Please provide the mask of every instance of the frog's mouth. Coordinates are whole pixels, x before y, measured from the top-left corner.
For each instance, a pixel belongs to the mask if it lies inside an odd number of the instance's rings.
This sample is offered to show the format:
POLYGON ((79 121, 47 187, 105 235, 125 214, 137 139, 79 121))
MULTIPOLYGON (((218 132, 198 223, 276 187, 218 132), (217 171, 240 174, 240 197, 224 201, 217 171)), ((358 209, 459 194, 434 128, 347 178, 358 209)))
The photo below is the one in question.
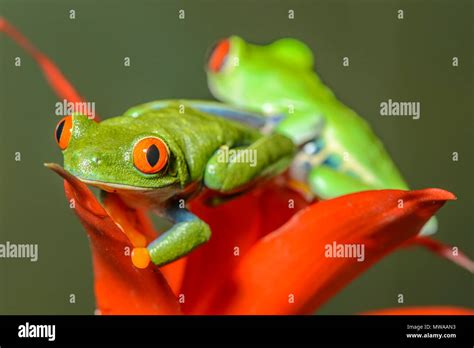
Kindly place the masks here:
POLYGON ((60 176, 66 179, 73 177, 88 185, 96 187, 107 192, 130 191, 138 191, 143 192, 155 190, 153 188, 141 187, 120 184, 100 181, 82 178, 73 174, 65 169, 61 165, 54 163, 44 163, 45 167, 49 168, 60 176))
POLYGON ((112 183, 93 180, 85 179, 78 177, 79 180, 88 185, 91 185, 108 192, 117 192, 118 190, 123 191, 123 190, 138 191, 149 191, 154 190, 151 188, 139 187, 127 185, 112 183))
POLYGON ((197 183, 190 185, 184 190, 181 189, 175 186, 169 186, 161 188, 154 188, 138 187, 113 183, 104 182, 82 178, 77 176, 65 169, 61 165, 54 163, 45 163, 44 165, 69 182, 79 181, 87 185, 90 185, 98 188, 104 191, 117 194, 131 207, 146 207, 144 208, 156 207, 160 202, 164 202, 177 195, 181 195, 178 197, 187 197, 198 189, 198 185, 197 183))

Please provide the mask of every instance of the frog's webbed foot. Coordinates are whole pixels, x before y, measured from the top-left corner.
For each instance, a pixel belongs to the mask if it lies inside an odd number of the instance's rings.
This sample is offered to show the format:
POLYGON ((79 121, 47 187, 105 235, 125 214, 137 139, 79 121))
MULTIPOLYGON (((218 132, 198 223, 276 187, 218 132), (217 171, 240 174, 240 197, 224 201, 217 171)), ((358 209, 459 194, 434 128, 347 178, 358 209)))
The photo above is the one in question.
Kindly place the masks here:
POLYGON ((211 231, 208 225, 186 209, 182 208, 170 207, 165 212, 166 216, 176 224, 148 245, 147 249, 152 262, 158 266, 162 266, 186 255, 194 249, 209 240, 211 235, 211 231))

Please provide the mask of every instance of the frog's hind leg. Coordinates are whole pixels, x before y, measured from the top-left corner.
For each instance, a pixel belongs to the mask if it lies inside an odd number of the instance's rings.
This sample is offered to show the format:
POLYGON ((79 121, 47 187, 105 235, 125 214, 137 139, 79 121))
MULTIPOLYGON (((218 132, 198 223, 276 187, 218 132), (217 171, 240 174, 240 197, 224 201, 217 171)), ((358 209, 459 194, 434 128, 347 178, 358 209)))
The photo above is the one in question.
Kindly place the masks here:
POLYGON ((313 193, 322 199, 329 199, 350 193, 376 189, 376 188, 364 182, 358 178, 347 173, 339 171, 324 164, 312 168, 309 174, 308 179, 309 185, 313 193))
POLYGON ((287 168, 292 159, 296 149, 292 141, 288 138, 279 134, 271 134, 260 138, 246 147, 242 147, 230 148, 226 146, 221 147, 209 160, 206 167, 204 177, 204 184, 210 189, 226 193, 232 193, 244 190, 248 187, 256 180, 275 175, 280 173, 287 168))
POLYGON ((209 240, 211 235, 211 231, 208 225, 186 209, 176 206, 171 206, 165 210, 166 217, 176 224, 148 245, 147 248, 151 260, 155 265, 162 266, 186 255, 194 249, 209 240))
MULTIPOLYGON (((343 195, 356 192, 379 189, 383 188, 369 185, 358 178, 347 173, 339 171, 327 165, 321 165, 311 169, 308 179, 309 185, 313 193, 322 199, 331 199, 343 195)), ((426 236, 436 233, 438 226, 437 218, 433 216, 427 222, 420 231, 419 235, 426 236)))

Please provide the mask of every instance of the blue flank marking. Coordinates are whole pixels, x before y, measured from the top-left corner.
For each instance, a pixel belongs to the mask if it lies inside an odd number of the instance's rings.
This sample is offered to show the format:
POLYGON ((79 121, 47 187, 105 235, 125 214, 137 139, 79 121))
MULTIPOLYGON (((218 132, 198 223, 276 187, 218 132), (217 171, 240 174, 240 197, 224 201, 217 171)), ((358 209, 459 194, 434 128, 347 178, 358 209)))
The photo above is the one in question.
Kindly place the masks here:
POLYGON ((170 218, 172 221, 176 223, 193 221, 194 220, 198 220, 198 217, 196 216, 185 208, 173 207, 169 207, 165 212, 166 217, 170 218))
POLYGON ((338 169, 341 163, 341 158, 338 156, 333 154, 331 155, 330 155, 324 160, 323 165, 326 165, 334 169, 338 169))
POLYGON ((286 116, 282 114, 272 114, 265 117, 267 118, 269 123, 275 125, 280 123, 286 116))
POLYGON ((312 168, 311 163, 307 162, 304 162, 303 164, 303 168, 304 172, 309 173, 312 168))
POLYGON ((319 139, 314 142, 315 146, 314 153, 315 154, 319 153, 324 147, 325 146, 324 141, 325 140, 319 139))
MULTIPOLYGON (((225 104, 221 107, 214 105, 206 105, 198 102, 189 102, 183 103, 188 106, 196 109, 203 112, 229 119, 242 123, 249 125, 255 128, 262 128, 267 122, 276 123, 280 122, 284 117, 283 115, 274 115, 267 117, 260 115, 256 113, 252 113, 225 107, 225 104)), ((156 102, 151 102, 150 105, 151 109, 156 110, 164 108, 168 106, 170 102, 168 101, 158 101, 156 102)))
POLYGON ((319 140, 315 140, 306 144, 305 144, 303 149, 306 154, 311 155, 315 155, 319 153, 324 147, 324 141, 321 139, 317 139, 319 140))
MULTIPOLYGON (((188 222, 200 219, 185 208, 173 207, 169 207, 165 212, 165 216, 171 220, 175 224, 184 222, 188 222)), ((157 245, 165 238, 168 236, 170 231, 174 226, 171 227, 171 228, 163 233, 156 239, 150 243, 147 247, 148 250, 151 250, 157 245)))
POLYGON ((267 121, 264 116, 260 116, 242 111, 235 110, 223 108, 220 108, 212 106, 204 106, 196 104, 190 106, 194 107, 200 111, 211 114, 230 119, 234 120, 238 122, 247 124, 252 126, 256 128, 260 128, 264 126, 267 121))

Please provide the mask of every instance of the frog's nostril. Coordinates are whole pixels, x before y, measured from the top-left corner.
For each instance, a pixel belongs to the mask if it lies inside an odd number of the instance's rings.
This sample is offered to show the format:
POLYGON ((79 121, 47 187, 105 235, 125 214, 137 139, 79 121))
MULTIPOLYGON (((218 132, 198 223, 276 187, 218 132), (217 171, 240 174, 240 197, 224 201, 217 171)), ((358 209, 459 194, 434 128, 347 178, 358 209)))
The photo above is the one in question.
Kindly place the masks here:
POLYGON ((102 159, 100 157, 96 156, 95 156, 91 158, 90 161, 93 165, 97 165, 96 166, 101 164, 102 163, 102 159))

